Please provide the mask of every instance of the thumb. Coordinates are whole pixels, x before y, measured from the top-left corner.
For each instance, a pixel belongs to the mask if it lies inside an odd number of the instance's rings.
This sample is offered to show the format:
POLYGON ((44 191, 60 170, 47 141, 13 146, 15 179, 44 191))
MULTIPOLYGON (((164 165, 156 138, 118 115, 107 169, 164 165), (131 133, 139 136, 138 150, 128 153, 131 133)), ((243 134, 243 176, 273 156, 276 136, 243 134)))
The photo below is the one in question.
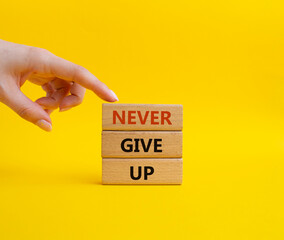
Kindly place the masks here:
POLYGON ((24 95, 19 88, 14 88, 11 92, 10 90, 8 95, 3 102, 5 104, 13 110, 21 117, 30 122, 36 125, 42 129, 46 131, 51 131, 52 129, 52 123, 50 117, 47 112, 45 112, 43 108, 38 104, 34 102, 24 95))

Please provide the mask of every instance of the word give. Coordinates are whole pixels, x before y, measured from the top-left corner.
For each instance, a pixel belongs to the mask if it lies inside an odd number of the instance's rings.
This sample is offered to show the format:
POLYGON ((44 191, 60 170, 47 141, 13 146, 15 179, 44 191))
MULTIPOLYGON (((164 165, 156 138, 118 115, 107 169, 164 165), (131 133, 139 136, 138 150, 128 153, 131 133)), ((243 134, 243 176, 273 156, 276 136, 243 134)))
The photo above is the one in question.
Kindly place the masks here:
POLYGON ((132 138, 127 138, 121 141, 121 149, 125 152, 140 152, 140 144, 144 152, 149 152, 153 141, 154 143, 154 144, 153 148, 154 152, 162 152, 162 149, 158 149, 163 146, 161 145, 163 144, 159 144, 159 142, 162 142, 162 139, 156 139, 158 138, 153 139, 151 138, 149 139, 147 145, 143 138, 139 139, 139 138, 130 139, 132 138), (127 144, 125 143, 130 142, 127 144), (134 139, 134 144, 133 142, 134 139))

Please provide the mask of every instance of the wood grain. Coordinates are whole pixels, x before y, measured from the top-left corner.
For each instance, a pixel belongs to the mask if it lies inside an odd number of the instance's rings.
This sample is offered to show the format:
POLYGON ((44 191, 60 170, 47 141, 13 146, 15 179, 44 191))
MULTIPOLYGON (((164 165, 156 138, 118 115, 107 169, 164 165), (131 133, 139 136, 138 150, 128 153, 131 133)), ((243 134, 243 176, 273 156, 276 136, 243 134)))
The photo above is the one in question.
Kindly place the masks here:
POLYGON ((102 157, 105 158, 166 158, 182 158, 182 131, 102 131, 102 157))
POLYGON ((182 182, 183 163, 182 159, 116 159, 112 159, 108 158, 102 160, 102 183, 105 184, 181 184, 182 182), (139 175, 139 167, 141 171, 139 175))
POLYGON ((183 105, 157 104, 103 104, 102 111, 102 129, 105 130, 165 130, 182 130, 183 124, 183 105))

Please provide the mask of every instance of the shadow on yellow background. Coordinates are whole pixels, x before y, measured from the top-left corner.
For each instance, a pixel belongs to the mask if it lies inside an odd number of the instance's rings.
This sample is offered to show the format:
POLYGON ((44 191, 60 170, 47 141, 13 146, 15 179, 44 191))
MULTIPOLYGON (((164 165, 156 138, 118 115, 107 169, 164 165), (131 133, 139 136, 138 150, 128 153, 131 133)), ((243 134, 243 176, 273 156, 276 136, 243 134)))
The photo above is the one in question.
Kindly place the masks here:
MULTIPOLYGON (((45 48, 59 56, 86 67, 118 94, 121 103, 155 103, 184 104, 184 180, 182 186, 101 186, 101 100, 88 91, 82 105, 67 112, 53 112, 53 132, 47 133, 20 118, 4 105, 0 105, 0 238, 4 240, 15 239, 224 239, 283 239, 284 127, 284 18, 284 6, 282 1, 220 1, 122 1, 93 1, 89 0, 73 1, 21 1, 0 2, 0 39, 45 48)), ((37 86, 26 84, 22 90, 34 100, 43 95, 43 91, 37 86)))

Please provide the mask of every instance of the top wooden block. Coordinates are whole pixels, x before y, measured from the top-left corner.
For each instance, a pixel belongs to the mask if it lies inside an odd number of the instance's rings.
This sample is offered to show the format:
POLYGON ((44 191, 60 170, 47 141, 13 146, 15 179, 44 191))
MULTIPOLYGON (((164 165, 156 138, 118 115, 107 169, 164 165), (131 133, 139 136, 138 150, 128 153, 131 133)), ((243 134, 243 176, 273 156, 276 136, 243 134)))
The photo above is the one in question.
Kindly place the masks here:
POLYGON ((153 104, 103 104, 102 121, 102 126, 103 130, 157 130, 161 131, 163 130, 167 131, 171 130, 173 131, 182 130, 183 124, 183 105, 153 104))

